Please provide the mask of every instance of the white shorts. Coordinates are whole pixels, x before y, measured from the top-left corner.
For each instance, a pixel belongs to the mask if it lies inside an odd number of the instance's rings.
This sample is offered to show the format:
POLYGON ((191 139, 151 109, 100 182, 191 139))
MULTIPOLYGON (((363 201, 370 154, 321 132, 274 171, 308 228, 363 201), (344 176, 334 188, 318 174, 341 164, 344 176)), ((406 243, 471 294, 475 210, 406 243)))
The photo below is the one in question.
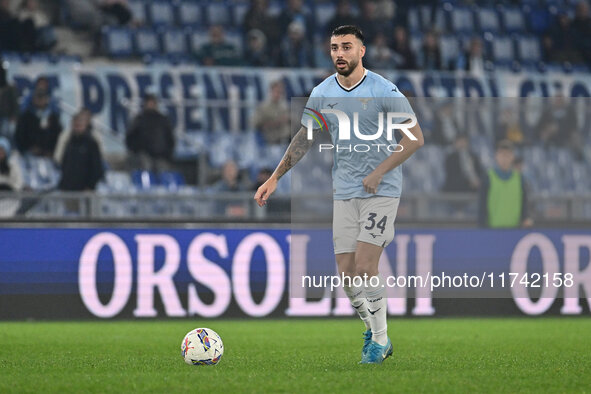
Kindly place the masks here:
POLYGON ((335 254, 355 252, 357 247, 357 242, 361 241, 383 247, 387 246, 394 238, 394 223, 400 199, 391 197, 375 196, 367 198, 355 198, 347 200, 334 200, 333 209, 333 241, 335 254))

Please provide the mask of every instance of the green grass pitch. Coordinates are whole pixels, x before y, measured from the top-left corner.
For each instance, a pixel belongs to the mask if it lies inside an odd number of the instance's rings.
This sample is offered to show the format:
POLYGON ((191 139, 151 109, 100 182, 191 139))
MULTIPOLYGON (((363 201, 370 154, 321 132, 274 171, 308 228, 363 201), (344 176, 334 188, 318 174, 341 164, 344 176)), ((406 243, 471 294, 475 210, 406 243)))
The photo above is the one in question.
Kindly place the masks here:
POLYGON ((23 392, 39 393, 54 392, 127 392, 184 393, 285 392, 378 393, 403 392, 591 392, 591 318, 517 318, 513 319, 393 319, 389 321, 389 333, 394 345, 394 355, 382 365, 359 365, 362 328, 361 322, 353 319, 315 320, 201 320, 100 322, 0 323, 0 393, 23 392), (224 340, 225 354, 218 366, 188 366, 180 357, 180 343, 187 331, 204 326, 216 330, 224 340))

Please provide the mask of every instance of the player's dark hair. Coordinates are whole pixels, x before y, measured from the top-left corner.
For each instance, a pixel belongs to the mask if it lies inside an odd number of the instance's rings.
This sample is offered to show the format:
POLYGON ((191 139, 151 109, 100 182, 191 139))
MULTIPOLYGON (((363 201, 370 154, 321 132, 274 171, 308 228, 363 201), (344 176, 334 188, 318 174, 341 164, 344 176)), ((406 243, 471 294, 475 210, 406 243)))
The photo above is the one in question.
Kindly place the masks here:
POLYGON ((349 35, 349 34, 353 35, 357 38, 363 43, 364 41, 364 37, 362 32, 357 26, 351 25, 344 25, 338 27, 333 30, 331 35, 334 36, 340 36, 349 35))

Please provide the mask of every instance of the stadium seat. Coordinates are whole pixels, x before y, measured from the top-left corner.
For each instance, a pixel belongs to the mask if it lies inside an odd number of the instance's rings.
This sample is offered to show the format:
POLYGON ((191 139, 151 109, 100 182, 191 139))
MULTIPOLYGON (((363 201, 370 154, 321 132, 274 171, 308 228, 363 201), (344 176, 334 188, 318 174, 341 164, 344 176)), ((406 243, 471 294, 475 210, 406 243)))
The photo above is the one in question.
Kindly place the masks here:
POLYGON ((504 29, 506 33, 522 32, 525 31, 525 22, 523 14, 521 10, 517 7, 503 7, 501 11, 504 29))
POLYGON ((260 150, 257 133, 252 131, 241 134, 237 137, 236 142, 239 147, 236 151, 236 159, 237 163, 240 168, 247 168, 256 167, 260 159, 259 148, 260 150))
POLYGON ((412 51, 416 54, 420 53, 421 52, 422 42, 423 38, 421 33, 415 33, 409 36, 409 38, 410 46, 412 51))
POLYGON ((205 2, 204 5, 205 9, 206 23, 208 26, 215 25, 219 25, 228 26, 231 21, 230 7, 230 3, 223 1, 217 1, 215 2, 205 2))
POLYGON ((470 8, 466 7, 454 7, 451 12, 451 31, 458 33, 472 33, 474 30, 474 19, 473 14, 470 8))
POLYGON ((51 63, 52 56, 51 58, 50 54, 46 53, 35 52, 30 54, 29 62, 33 63, 34 64, 47 64, 51 63))
POLYGON ((499 15, 495 8, 491 7, 482 7, 477 10, 477 16, 479 28, 481 32, 498 32, 500 29, 499 15))
POLYGON ((131 180, 129 173, 121 171, 106 171, 104 176, 104 180, 97 185, 97 191, 102 194, 115 193, 127 193, 132 192, 135 188, 131 180))
POLYGON ((192 29, 188 34, 188 42, 190 51, 194 53, 199 53, 203 45, 208 42, 208 35, 207 30, 201 29, 192 29))
POLYGON ((538 37, 529 35, 527 36, 518 36, 516 39, 519 58, 522 62, 536 62, 541 60, 541 53, 540 42, 538 37))
POLYGON ((132 15, 132 19, 136 22, 140 24, 144 24, 148 21, 146 9, 146 3, 142 0, 128 0, 128 5, 132 15))
POLYGON ((191 1, 181 1, 177 8, 177 19, 179 24, 183 26, 198 26, 204 24, 203 17, 203 9, 201 5, 198 1, 195 0, 191 1))
POLYGON ((188 49, 187 38, 187 34, 186 30, 175 28, 170 28, 164 30, 161 34, 161 38, 163 53, 170 55, 178 55, 180 56, 185 55, 188 49))
POLYGON ((566 73, 572 73, 570 72, 577 73, 585 73, 587 74, 591 72, 591 68, 587 65, 583 64, 572 64, 568 62, 564 62, 566 63, 563 63, 563 71, 566 73))
POLYGON ((186 184, 185 180, 183 176, 180 172, 170 171, 161 172, 157 177, 158 184, 164 187, 169 190, 177 190, 181 186, 186 184))
POLYGON ((119 58, 133 56, 133 43, 132 34, 130 30, 124 27, 105 27, 103 30, 103 41, 107 54, 111 57, 119 58))
POLYGON ((528 18, 529 30, 533 33, 537 34, 541 34, 545 32, 550 28, 552 21, 552 17, 549 11, 546 7, 535 7, 525 6, 524 11, 528 18))
POLYGON ((235 159, 234 155, 235 147, 237 146, 234 139, 234 135, 229 133, 223 132, 214 132, 211 138, 211 146, 215 146, 215 154, 209 155, 209 160, 211 167, 218 168, 222 167, 225 162, 235 159))
POLYGON ((422 27, 420 17, 420 12, 419 14, 420 9, 416 7, 413 7, 409 9, 407 17, 407 26, 410 34, 414 34, 419 32, 422 31, 422 27))
POLYGON ((243 35, 241 30, 237 29, 226 29, 225 33, 225 37, 227 41, 234 45, 237 49, 239 53, 242 53, 244 44, 243 35))
POLYGON ((282 145, 268 145, 261 148, 261 157, 260 166, 263 167, 275 168, 275 167, 281 160, 285 152, 286 147, 282 145))
POLYGON ((145 55, 157 54, 157 53, 161 52, 159 39, 158 34, 155 30, 148 28, 143 28, 135 30, 135 49, 137 54, 142 56, 145 55))
POLYGON ((233 24, 237 27, 241 27, 243 24, 244 18, 249 8, 249 4, 246 2, 235 2, 232 6, 231 12, 232 14, 232 20, 233 24))
POLYGON ((12 63, 17 64, 23 62, 22 58, 20 53, 16 52, 2 52, 1 54, 3 62, 8 62, 8 64, 12 63))
POLYGON ((142 170, 134 170, 131 175, 132 182, 135 187, 141 190, 146 190, 158 185, 158 180, 157 176, 153 172, 142 170))
POLYGON ((175 15, 174 6, 171 2, 163 0, 155 0, 147 4, 151 24, 155 26, 170 26, 174 25, 175 21, 175 15))
POLYGON ((445 67, 456 60, 460 54, 461 48, 460 43, 455 35, 444 35, 439 38, 439 43, 440 49, 441 61, 444 66, 445 67))
POLYGON ((495 62, 500 64, 512 62, 515 58, 515 54, 514 43, 513 39, 509 36, 505 35, 496 35, 492 36, 485 35, 485 38, 488 42, 490 46, 490 53, 495 62))
POLYGON ((142 56, 142 62, 146 65, 162 65, 167 66, 174 65, 172 66, 185 65, 198 65, 198 61, 193 57, 190 56, 186 53, 181 53, 179 54, 149 54, 142 56))
POLYGON ((431 6, 426 5, 420 6, 420 19, 421 27, 422 31, 434 29, 438 31, 451 30, 451 25, 446 21, 448 20, 447 15, 452 8, 451 4, 447 3, 442 6, 436 8, 434 17, 435 21, 432 21, 432 14, 433 10, 431 6))

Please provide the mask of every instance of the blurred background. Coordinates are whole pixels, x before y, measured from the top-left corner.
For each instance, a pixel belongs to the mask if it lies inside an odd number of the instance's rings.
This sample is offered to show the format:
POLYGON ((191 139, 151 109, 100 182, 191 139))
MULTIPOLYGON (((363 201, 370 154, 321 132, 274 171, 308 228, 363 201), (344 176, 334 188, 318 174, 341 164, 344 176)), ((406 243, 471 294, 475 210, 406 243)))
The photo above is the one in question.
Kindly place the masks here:
POLYGON ((334 274, 331 234, 331 155, 313 150, 280 181, 275 195, 264 209, 256 207, 252 195, 274 170, 299 124, 302 109, 312 88, 333 72, 327 41, 334 26, 357 23, 365 33, 367 50, 363 64, 394 82, 410 100, 425 135, 426 144, 403 167, 404 183, 394 242, 385 250, 380 269, 383 274, 466 273, 498 279, 509 272, 547 274, 560 280, 529 294, 526 286, 512 289, 492 282, 489 293, 460 292, 465 299, 444 299, 435 291, 390 289, 389 312, 394 315, 583 313, 580 300, 591 293, 591 100, 591 15, 586 0, 475 1, 304 1, 22 0, 0 0, 0 303, 1 319, 182 316, 353 315, 347 300, 318 289, 313 302, 297 296, 297 279, 309 273, 334 274), (472 302, 471 297, 488 297, 488 302, 472 302))
MULTIPOLYGON (((501 140, 511 141, 515 165, 525 180, 528 215, 536 225, 588 224, 591 220, 591 101, 591 16, 587 2, 571 0, 493 1, 268 1, 61 0, 0 1, 2 66, 0 113, 1 135, 0 215, 4 221, 111 221, 290 222, 290 198, 321 193, 330 180, 329 166, 298 170, 280 182, 277 198, 265 210, 255 209, 251 195, 277 165, 298 123, 290 121, 290 103, 294 97, 306 97, 317 83, 333 72, 327 44, 331 29, 341 24, 358 24, 365 33, 367 50, 363 64, 394 81, 413 103, 426 137, 426 145, 405 165, 405 195, 397 218, 400 223, 487 225, 479 211, 479 197, 488 169, 495 167, 495 147, 501 140)), ((320 203, 317 214, 331 215, 320 203)))

